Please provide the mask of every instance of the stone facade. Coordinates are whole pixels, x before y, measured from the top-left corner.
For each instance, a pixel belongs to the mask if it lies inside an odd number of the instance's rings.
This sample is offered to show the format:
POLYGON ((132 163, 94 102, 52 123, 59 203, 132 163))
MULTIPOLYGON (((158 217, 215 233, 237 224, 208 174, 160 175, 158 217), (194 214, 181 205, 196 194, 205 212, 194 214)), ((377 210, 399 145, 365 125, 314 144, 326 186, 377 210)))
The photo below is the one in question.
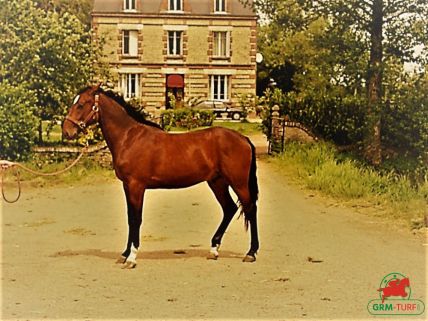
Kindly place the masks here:
POLYGON ((107 61, 118 78, 117 87, 128 98, 134 97, 141 98, 148 110, 169 107, 169 99, 174 96, 176 100, 187 100, 196 97, 202 100, 222 100, 238 106, 241 95, 255 95, 256 83, 256 32, 257 18, 251 9, 245 7, 237 0, 95 0, 92 16, 93 35, 94 41, 102 37, 105 43, 104 52, 107 61), (172 10, 170 6, 178 6, 179 10, 172 10), (220 5, 220 12, 215 10, 220 5))

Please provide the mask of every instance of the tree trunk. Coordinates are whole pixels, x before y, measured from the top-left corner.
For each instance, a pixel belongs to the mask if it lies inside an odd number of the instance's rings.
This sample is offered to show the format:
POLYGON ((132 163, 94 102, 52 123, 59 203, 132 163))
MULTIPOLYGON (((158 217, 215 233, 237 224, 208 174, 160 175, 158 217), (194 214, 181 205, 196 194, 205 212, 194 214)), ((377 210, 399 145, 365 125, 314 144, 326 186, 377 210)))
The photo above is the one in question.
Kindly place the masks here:
POLYGON ((368 70, 368 99, 367 122, 367 131, 365 139, 365 156, 368 161, 374 165, 378 165, 382 162, 381 153, 381 119, 382 97, 382 89, 383 67, 382 63, 383 57, 382 35, 383 23, 383 0, 373 0, 371 31, 371 41, 370 60, 368 70))
POLYGON ((40 145, 43 144, 43 125, 42 120, 39 120, 38 133, 38 142, 40 145))

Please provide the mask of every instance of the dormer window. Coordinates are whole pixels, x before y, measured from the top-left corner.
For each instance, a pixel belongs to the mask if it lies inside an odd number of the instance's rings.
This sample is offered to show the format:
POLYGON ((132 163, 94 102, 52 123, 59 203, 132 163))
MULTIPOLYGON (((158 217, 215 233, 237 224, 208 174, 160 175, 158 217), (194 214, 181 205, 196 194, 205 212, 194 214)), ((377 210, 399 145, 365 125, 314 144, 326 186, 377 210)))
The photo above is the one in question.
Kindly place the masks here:
POLYGON ((136 0, 124 0, 124 10, 127 11, 136 11, 136 0))
POLYGON ((182 1, 184 0, 169 0, 169 11, 183 11, 183 6, 182 1))
POLYGON ((226 0, 215 0, 215 6, 214 11, 217 13, 225 13, 226 11, 226 0))

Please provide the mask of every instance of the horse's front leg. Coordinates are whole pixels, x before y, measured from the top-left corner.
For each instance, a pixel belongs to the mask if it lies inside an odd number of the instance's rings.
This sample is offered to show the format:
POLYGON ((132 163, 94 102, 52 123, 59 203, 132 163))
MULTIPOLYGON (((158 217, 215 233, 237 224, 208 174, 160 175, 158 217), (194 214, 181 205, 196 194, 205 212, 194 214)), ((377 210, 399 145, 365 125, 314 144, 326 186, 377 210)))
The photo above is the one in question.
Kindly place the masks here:
POLYGON ((126 248, 117 262, 119 263, 123 263, 123 268, 134 268, 136 265, 136 261, 138 249, 140 245, 140 229, 142 222, 142 211, 144 196, 145 188, 140 184, 130 184, 124 183, 124 189, 126 197, 127 204, 128 226, 129 230, 128 235, 128 239, 126 248))

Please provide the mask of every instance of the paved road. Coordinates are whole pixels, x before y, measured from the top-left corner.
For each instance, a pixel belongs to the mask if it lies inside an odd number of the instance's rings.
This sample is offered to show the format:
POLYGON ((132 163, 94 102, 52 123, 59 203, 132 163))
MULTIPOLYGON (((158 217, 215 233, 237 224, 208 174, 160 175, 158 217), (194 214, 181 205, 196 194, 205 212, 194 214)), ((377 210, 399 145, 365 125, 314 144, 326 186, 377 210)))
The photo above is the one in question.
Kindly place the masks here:
POLYGON ((220 220, 220 209, 207 186, 203 184, 185 190, 163 191, 148 191, 144 205, 145 221, 142 234, 143 244, 138 267, 133 270, 122 270, 113 262, 121 251, 126 237, 125 203, 119 182, 35 190, 25 190, 22 200, 16 205, 2 205, 2 319, 71 319, 122 319, 208 318, 225 319, 305 319, 369 318, 366 307, 369 300, 378 298, 377 289, 383 276, 391 272, 400 272, 410 277, 413 298, 427 302, 425 269, 426 247, 423 242, 410 234, 348 209, 333 206, 289 184, 278 176, 274 167, 263 159, 259 164, 260 201, 259 212, 261 249, 256 263, 246 265, 240 261, 249 247, 242 220, 234 220, 225 236, 218 261, 206 261, 205 256, 209 248, 209 241, 220 220))

